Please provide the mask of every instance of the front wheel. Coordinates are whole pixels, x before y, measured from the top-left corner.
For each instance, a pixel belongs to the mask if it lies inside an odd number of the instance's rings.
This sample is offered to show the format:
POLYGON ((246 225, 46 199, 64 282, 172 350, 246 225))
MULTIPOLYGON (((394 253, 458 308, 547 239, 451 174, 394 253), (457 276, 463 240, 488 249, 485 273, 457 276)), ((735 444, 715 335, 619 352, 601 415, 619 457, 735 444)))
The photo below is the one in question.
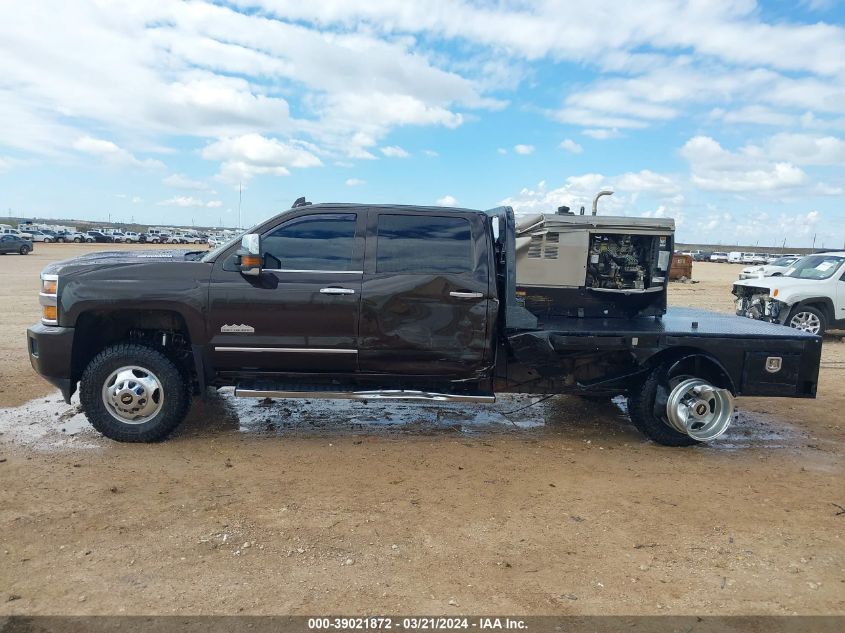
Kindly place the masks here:
POLYGON ((104 350, 91 361, 83 373, 80 386, 80 399, 83 410, 93 427, 110 439, 125 442, 153 442, 163 440, 181 423, 190 406, 190 385, 174 363, 163 354, 151 348, 134 344, 118 344, 104 350))
POLYGON ((827 328, 826 318, 822 311, 814 307, 807 306, 793 308, 786 322, 789 327, 820 336, 823 336, 827 328))
POLYGON ((628 399, 628 410, 632 423, 643 433, 655 442, 667 446, 690 446, 716 439, 726 431, 733 419, 733 398, 728 390, 716 387, 707 380, 685 374, 671 375, 670 368, 664 366, 656 368, 641 385, 632 389, 628 399))

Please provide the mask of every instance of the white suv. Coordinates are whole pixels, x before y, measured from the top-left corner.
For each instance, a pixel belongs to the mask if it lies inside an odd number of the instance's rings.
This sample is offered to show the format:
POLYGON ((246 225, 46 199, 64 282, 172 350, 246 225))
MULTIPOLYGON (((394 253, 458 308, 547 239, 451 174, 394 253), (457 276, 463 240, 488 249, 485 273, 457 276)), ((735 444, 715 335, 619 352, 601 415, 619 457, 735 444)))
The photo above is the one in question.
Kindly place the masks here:
POLYGON ((732 290, 736 298, 736 313, 741 316, 782 324, 822 336, 827 329, 845 329, 845 251, 805 256, 798 260, 780 276, 736 281, 732 290))

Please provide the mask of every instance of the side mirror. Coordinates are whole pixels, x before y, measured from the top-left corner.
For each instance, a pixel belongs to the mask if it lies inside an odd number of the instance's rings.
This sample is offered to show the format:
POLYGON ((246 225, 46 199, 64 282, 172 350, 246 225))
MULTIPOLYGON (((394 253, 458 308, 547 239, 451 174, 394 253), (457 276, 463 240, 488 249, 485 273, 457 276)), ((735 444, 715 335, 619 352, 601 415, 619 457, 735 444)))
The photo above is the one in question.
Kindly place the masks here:
POLYGON ((256 234, 247 234, 242 237, 241 244, 241 248, 237 252, 239 259, 238 263, 241 274, 248 276, 259 276, 261 272, 261 265, 262 261, 260 245, 260 235, 256 234))

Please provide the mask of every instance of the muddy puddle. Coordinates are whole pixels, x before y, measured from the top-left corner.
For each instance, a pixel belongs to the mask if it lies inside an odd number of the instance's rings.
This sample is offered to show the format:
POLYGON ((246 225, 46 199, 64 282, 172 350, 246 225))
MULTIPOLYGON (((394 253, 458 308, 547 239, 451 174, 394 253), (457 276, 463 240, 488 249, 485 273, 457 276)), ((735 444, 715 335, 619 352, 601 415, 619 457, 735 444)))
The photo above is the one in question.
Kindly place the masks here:
MULTIPOLYGON (((590 403, 573 396, 559 396, 545 400, 535 396, 504 394, 493 405, 384 402, 357 402, 337 400, 236 399, 229 388, 216 392, 210 391, 206 399, 195 398, 191 413, 173 437, 240 433, 261 436, 296 436, 397 435, 435 436, 439 435, 492 436, 508 434, 527 436, 565 435, 572 441, 606 445, 647 442, 627 420, 625 398, 619 397, 608 403, 590 403)), ((33 400, 19 407, 0 409, 0 442, 45 451, 92 450, 111 444, 92 428, 81 412, 77 397, 69 406, 56 393, 33 400)), ((734 423, 725 435, 704 450, 735 451, 753 447, 770 449, 799 448, 806 442, 806 433, 763 414, 743 410, 740 404, 734 423)))

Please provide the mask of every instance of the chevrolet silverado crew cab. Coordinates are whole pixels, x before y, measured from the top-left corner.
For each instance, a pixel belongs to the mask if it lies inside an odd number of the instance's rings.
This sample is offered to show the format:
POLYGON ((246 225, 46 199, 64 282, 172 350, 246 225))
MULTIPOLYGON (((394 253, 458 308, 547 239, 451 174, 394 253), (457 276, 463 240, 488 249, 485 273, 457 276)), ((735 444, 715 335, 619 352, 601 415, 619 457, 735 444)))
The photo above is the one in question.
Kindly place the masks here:
POLYGON ((732 423, 734 396, 815 397, 822 339, 782 325, 687 309, 667 309, 667 279, 674 243, 673 220, 571 214, 564 206, 555 214, 521 217, 518 225, 509 206, 487 211, 390 205, 311 204, 299 199, 294 207, 211 251, 176 250, 93 253, 47 266, 41 277, 42 322, 28 329, 28 350, 34 369, 60 388, 67 402, 79 387, 81 406, 94 427, 114 440, 138 442, 164 439, 186 415, 193 395, 206 393, 208 387, 234 387, 235 396, 270 398, 330 398, 491 403, 500 392, 543 394, 575 393, 599 397, 627 396, 630 419, 646 436, 664 445, 681 446, 714 440, 732 423))
POLYGON ((845 251, 810 255, 796 260, 778 276, 742 280, 734 284, 733 293, 736 297, 736 313, 741 316, 785 325, 817 335, 823 335, 827 329, 845 329, 845 251))

